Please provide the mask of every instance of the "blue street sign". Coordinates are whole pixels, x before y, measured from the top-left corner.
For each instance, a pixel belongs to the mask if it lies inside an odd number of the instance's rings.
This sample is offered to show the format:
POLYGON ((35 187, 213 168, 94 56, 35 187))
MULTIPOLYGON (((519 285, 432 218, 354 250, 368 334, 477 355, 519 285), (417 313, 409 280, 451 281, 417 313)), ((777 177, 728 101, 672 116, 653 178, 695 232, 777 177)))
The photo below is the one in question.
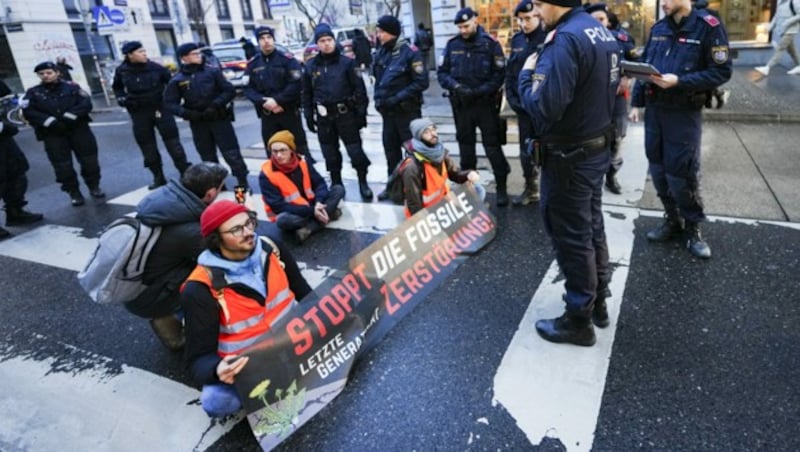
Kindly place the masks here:
POLYGON ((119 24, 120 25, 125 23, 126 17, 125 13, 122 10, 118 9, 110 9, 109 17, 111 21, 115 24, 119 24))

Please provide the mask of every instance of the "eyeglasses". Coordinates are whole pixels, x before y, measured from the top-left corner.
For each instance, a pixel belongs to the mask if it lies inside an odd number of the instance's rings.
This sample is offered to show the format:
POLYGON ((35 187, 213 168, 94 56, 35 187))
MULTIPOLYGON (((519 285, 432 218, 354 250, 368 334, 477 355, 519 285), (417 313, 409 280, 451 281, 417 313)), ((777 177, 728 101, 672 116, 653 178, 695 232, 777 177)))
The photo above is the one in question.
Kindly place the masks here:
POLYGON ((279 154, 290 152, 291 152, 291 148, 285 147, 287 148, 275 148, 271 150, 272 153, 279 154))
POLYGON ((222 231, 222 233, 230 234, 235 237, 242 237, 246 229, 250 231, 254 231, 257 225, 257 221, 254 217, 250 217, 244 224, 235 226, 227 231, 222 231))

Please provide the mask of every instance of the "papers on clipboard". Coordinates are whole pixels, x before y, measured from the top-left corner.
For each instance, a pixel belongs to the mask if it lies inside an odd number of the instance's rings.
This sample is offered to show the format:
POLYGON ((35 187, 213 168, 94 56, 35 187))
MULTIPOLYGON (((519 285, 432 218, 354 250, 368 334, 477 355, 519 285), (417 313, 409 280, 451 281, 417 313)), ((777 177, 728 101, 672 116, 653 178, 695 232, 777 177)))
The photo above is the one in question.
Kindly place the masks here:
POLYGON ((660 72, 655 67, 647 63, 624 61, 619 62, 624 76, 632 77, 643 80, 648 80, 650 75, 660 75, 660 72))

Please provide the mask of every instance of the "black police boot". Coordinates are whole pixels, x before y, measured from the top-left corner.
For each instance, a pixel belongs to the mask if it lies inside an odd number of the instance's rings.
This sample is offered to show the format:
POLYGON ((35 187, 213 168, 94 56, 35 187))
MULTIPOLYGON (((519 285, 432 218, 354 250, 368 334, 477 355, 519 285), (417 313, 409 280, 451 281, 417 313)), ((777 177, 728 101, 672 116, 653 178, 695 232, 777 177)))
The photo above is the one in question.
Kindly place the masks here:
POLYGON ((621 186, 618 181, 616 177, 616 170, 610 170, 606 175, 605 181, 605 185, 608 190, 613 193, 618 195, 622 194, 621 186))
POLYGON ((85 204, 85 199, 79 189, 75 189, 68 192, 69 195, 71 199, 71 204, 74 206, 81 206, 85 204))
POLYGON ((677 210, 676 210, 666 212, 664 222, 657 228, 652 230, 647 233, 647 239, 656 242, 664 242, 681 236, 683 232, 683 227, 682 222, 677 210))
POLYGON ((4 228, 0 227, 0 240, 3 240, 12 236, 12 234, 4 228))
POLYGON ((358 174, 359 189, 362 199, 366 201, 372 201, 373 193, 367 182, 367 171, 359 171, 358 174))
POLYGON ((515 206, 524 206, 539 201, 540 197, 539 190, 539 182, 537 177, 533 177, 525 179, 525 187, 522 193, 514 198, 511 203, 515 206))
POLYGON ((331 185, 343 185, 342 177, 340 171, 333 171, 330 173, 331 181, 331 185))
POLYGON ((148 190, 153 190, 159 187, 167 184, 162 168, 158 167, 159 168, 150 168, 150 170, 153 174, 154 178, 152 183, 147 186, 148 190))
POLYGON ((709 246, 706 241, 702 238, 699 225, 698 223, 691 222, 687 222, 686 226, 687 238, 686 246, 690 253, 696 257, 704 259, 709 259, 711 256, 711 251, 709 246))
POLYGON ((561 316, 554 319, 544 319, 536 321, 536 329, 538 334, 545 340, 556 343, 569 343, 581 346, 593 346, 596 342, 596 336, 591 322, 588 317, 582 317, 566 312, 561 316))
POLYGON ((496 186, 497 190, 496 195, 496 205, 499 207, 506 207, 509 203, 509 197, 507 191, 507 175, 500 176, 496 176, 496 186))
POLYGON ((89 191, 91 196, 94 198, 103 198, 106 196, 105 194, 99 186, 100 185, 95 185, 97 186, 93 186, 89 187, 89 191))
POLYGON ((382 190, 377 196, 378 201, 384 201, 389 199, 390 197, 390 195, 388 189, 389 188, 382 190))
POLYGON ((34 213, 28 212, 21 208, 14 208, 6 207, 6 225, 11 226, 16 226, 30 224, 43 220, 43 215, 39 213, 34 213))

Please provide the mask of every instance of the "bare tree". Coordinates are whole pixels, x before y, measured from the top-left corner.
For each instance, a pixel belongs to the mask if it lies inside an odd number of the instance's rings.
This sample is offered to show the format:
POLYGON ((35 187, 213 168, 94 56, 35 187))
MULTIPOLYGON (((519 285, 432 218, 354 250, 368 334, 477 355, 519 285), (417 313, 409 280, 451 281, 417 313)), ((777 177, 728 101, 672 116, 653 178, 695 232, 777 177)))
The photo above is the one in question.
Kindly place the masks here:
POLYGON ((385 5, 389 12, 389 14, 395 17, 399 17, 401 8, 401 0, 383 0, 383 4, 385 5))
POLYGON ((191 30, 197 33, 198 39, 208 44, 208 34, 205 19, 207 12, 215 5, 215 0, 185 0, 185 4, 190 27, 191 30))
POLYGON ((331 5, 331 0, 294 0, 294 2, 300 12, 307 17, 311 29, 314 29, 322 20, 331 5))
POLYGON ((339 20, 345 13, 340 5, 336 3, 330 3, 323 17, 323 21, 334 27, 339 25, 339 20))

